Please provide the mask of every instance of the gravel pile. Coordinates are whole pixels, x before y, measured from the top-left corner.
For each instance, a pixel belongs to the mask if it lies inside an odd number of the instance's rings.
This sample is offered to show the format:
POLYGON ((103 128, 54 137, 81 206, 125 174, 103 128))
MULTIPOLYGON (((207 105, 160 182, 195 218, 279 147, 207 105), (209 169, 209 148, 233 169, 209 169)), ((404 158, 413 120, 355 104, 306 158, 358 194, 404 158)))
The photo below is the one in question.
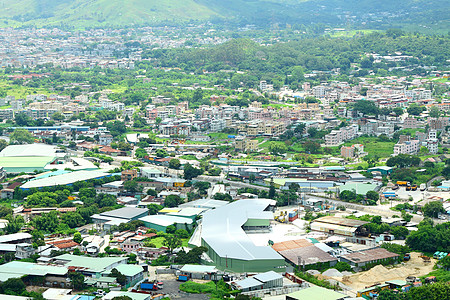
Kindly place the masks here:
POLYGON ((336 269, 330 269, 326 270, 326 271, 321 274, 328 277, 343 277, 344 275, 336 269))

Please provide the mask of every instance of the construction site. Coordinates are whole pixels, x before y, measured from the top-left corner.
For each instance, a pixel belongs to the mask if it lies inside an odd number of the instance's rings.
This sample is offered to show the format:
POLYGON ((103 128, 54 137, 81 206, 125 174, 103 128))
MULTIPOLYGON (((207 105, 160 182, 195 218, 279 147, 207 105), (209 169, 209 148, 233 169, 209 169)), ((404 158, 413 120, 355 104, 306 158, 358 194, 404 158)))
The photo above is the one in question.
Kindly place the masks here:
MULTIPOLYGON (((423 260, 420 253, 413 252, 411 255, 411 259, 398 265, 386 267, 382 265, 378 265, 370 269, 370 270, 350 275, 345 275, 341 273, 337 272, 332 273, 332 272, 321 274, 317 274, 318 279, 333 279, 341 283, 350 289, 356 291, 371 286, 391 280, 404 280, 409 276, 420 277, 428 274, 433 270, 436 260, 432 258, 423 260)), ((345 289, 345 286, 339 285, 345 289)))

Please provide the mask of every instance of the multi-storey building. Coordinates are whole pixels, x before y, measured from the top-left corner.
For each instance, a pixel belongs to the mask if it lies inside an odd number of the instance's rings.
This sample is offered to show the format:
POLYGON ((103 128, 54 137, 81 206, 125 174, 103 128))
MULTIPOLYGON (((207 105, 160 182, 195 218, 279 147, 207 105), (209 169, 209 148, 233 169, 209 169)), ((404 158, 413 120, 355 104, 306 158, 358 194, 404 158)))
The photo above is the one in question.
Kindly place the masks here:
POLYGON ((420 147, 420 143, 419 140, 409 140, 411 141, 406 141, 403 143, 398 143, 395 145, 394 146, 394 151, 393 155, 395 156, 401 154, 415 154, 419 151, 420 147))

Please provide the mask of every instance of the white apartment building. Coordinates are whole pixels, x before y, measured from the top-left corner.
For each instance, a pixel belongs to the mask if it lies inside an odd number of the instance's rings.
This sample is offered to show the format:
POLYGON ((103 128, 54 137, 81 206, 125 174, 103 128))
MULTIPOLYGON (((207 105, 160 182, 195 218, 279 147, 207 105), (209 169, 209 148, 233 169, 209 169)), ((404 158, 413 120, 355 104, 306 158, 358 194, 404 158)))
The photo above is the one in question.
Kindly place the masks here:
POLYGON ((428 151, 432 154, 437 154, 438 150, 438 139, 429 139, 427 142, 427 147, 428 151))
POLYGON ((212 119, 210 125, 210 130, 213 132, 219 132, 226 128, 226 120, 224 119, 212 119))
POLYGON ((395 156, 401 154, 415 154, 419 151, 420 147, 420 143, 419 140, 409 140, 411 141, 406 141, 403 143, 398 143, 395 145, 394 146, 394 152, 393 156, 395 156))

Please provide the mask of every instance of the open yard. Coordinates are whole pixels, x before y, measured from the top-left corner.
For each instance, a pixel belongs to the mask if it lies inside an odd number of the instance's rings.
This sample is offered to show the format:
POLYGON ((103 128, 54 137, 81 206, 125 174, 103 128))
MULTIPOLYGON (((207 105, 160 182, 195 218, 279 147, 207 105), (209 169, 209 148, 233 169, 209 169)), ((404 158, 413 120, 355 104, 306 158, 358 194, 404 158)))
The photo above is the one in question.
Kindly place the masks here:
POLYGON ((376 266, 367 271, 348 276, 338 277, 333 277, 333 279, 337 280, 348 286, 354 290, 360 290, 377 283, 383 283, 390 280, 405 280, 407 276, 414 276, 418 277, 426 275, 432 271, 436 260, 432 259, 430 263, 424 263, 417 252, 412 252, 410 261, 400 264, 394 267, 385 267, 381 265, 376 266))

